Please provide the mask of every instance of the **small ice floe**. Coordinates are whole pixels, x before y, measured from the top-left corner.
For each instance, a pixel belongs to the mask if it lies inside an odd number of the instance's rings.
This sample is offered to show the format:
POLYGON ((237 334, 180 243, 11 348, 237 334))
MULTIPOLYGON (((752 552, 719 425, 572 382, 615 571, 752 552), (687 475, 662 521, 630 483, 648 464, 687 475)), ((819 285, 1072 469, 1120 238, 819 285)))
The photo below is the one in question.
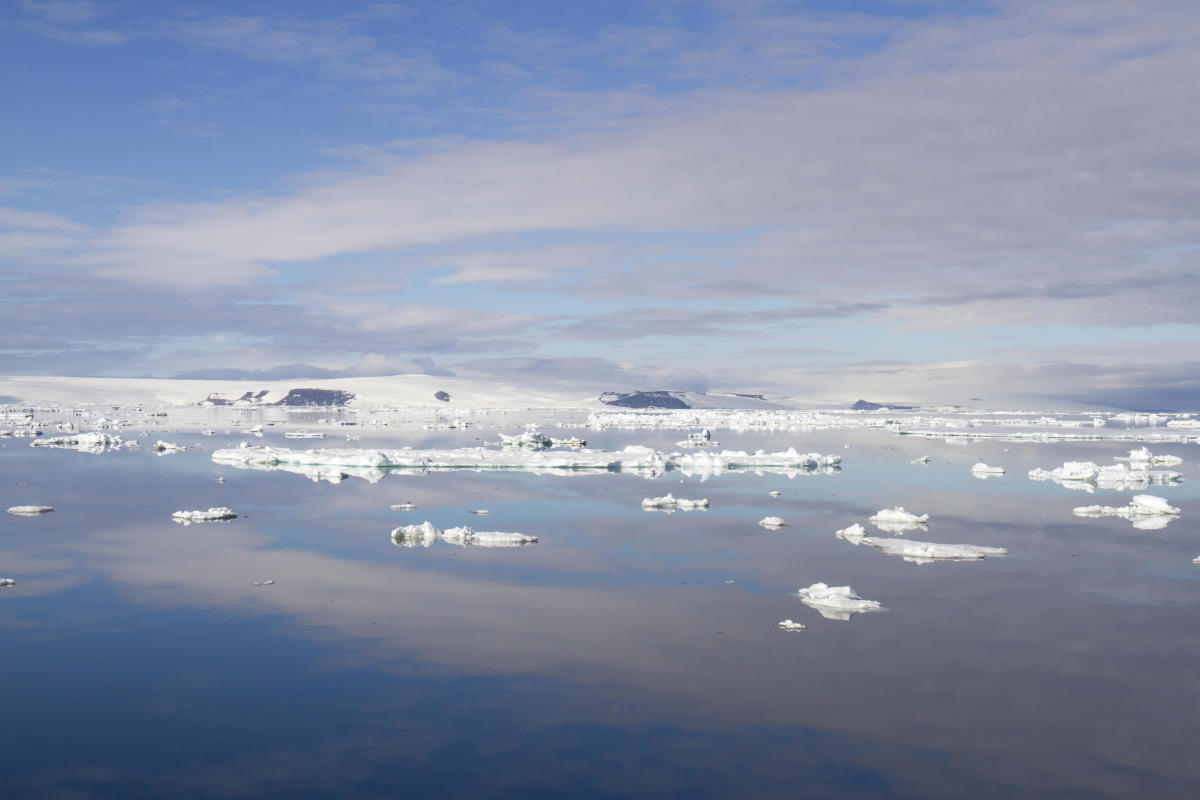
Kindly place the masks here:
POLYGON ((10 587, 16 584, 15 580, 11 578, 0 578, 0 588, 10 587))
POLYGON ((554 445, 552 440, 535 430, 529 430, 523 434, 513 435, 500 434, 501 442, 501 446, 524 448, 536 450, 548 449, 554 445))
POLYGON ((1200 564, 1200 556, 1197 556, 1194 560, 1193 558, 1193 563, 1200 564))
POLYGON ((1008 554, 1005 548, 959 544, 943 544, 891 538, 865 537, 860 541, 887 554, 900 556, 906 561, 918 564, 924 564, 936 561, 974 561, 988 557, 1004 556, 1008 554))
POLYGON ((1178 472, 1147 469, 1149 462, 1131 462, 1100 466, 1092 462, 1066 462, 1060 467, 1051 470, 1037 469, 1030 470, 1028 475, 1031 480, 1040 481, 1050 480, 1066 488, 1092 493, 1097 488, 1108 490, 1141 489, 1152 485, 1166 485, 1180 482, 1183 476, 1178 472))
POLYGON ((768 496, 773 497, 777 497, 781 496, 781 492, 777 490, 773 490, 768 492, 768 496))
POLYGON ((35 516, 54 511, 53 506, 29 505, 20 505, 9 507, 6 511, 11 514, 26 516, 35 516))
POLYGON ((924 530, 929 518, 928 514, 917 515, 907 511, 902 506, 896 506, 890 509, 882 509, 869 519, 876 527, 886 532, 899 534, 909 530, 924 530))
POLYGON ((490 514, 490 511, 486 509, 472 509, 467 512, 475 515, 486 515, 490 514))
POLYGON ((758 522, 758 525, 769 530, 776 530, 789 525, 790 524, 786 519, 776 516, 767 516, 758 522))
POLYGON ((255 587, 270 586, 275 584, 275 579, 268 579, 263 581, 256 581, 251 584, 255 587))
POLYGON ((186 525, 199 522, 235 519, 238 515, 227 507, 213 507, 206 510, 177 511, 173 513, 172 517, 175 521, 186 525))
POLYGON ((411 501, 407 501, 402 503, 394 504, 390 506, 391 510, 415 510, 417 507, 417 505, 411 501))
POLYGON ((866 535, 866 530, 860 523, 854 523, 846 528, 835 531, 836 536, 857 545, 861 543, 866 535))
POLYGON ((930 458, 927 454, 918 458, 914 459, 909 462, 912 464, 927 464, 930 462, 930 458))
POLYGON ((676 498, 670 493, 662 497, 642 499, 642 509, 649 511, 663 511, 670 513, 675 511, 708 510, 709 502, 707 498, 695 500, 676 498))
POLYGON ((292 439, 319 439, 324 438, 325 434, 322 432, 311 432, 301 430, 297 431, 289 431, 284 434, 285 438, 292 439))
POLYGON ((491 531, 476 531, 468 527, 459 527, 441 530, 428 521, 420 524, 397 527, 390 533, 394 545, 402 547, 429 547, 440 539, 449 544, 462 546, 497 547, 513 547, 537 543, 538 537, 519 533, 491 531))
POLYGON ((974 477, 985 480, 991 477, 999 476, 1005 474, 1005 469, 1001 467, 992 466, 982 462, 978 462, 971 467, 971 472, 974 477))
POLYGON ((153 451, 160 455, 182 451, 187 447, 168 442, 159 439, 152 447, 153 451))
POLYGON ((81 433, 64 436, 37 439, 31 442, 31 447, 45 447, 63 449, 73 449, 81 452, 96 453, 101 453, 111 449, 119 449, 123 443, 120 437, 102 433, 96 432, 94 433, 81 433))
POLYGON ((1166 527, 1169 522, 1181 514, 1180 509, 1170 506, 1164 498, 1151 495, 1135 495, 1127 506, 1120 507, 1102 506, 1098 505, 1078 507, 1073 510, 1074 515, 1082 517, 1099 517, 1114 516, 1129 520, 1137 530, 1158 530, 1166 527))
POLYGON ((1131 450, 1127 457, 1114 457, 1114 460, 1130 462, 1131 468, 1145 468, 1150 465, 1173 466, 1182 463, 1183 459, 1177 456, 1171 455, 1155 456, 1147 447, 1131 450))
POLYGON ((805 630, 807 628, 804 624, 796 622, 790 619, 786 619, 779 622, 778 626, 781 630, 786 631, 793 632, 805 630))
POLYGON ((826 619, 849 620, 853 614, 884 610, 879 602, 862 598, 849 586, 830 587, 824 583, 815 583, 808 587, 799 589, 797 593, 803 603, 816 610, 826 619))

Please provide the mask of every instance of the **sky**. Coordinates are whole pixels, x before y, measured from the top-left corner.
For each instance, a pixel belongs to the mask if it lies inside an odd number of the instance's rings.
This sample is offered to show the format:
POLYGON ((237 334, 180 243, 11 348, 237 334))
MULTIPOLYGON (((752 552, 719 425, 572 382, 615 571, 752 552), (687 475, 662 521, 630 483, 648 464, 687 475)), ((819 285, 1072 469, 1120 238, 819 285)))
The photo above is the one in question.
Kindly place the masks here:
POLYGON ((170 376, 306 364, 343 375, 423 373, 596 384, 618 389, 679 389, 909 399, 1015 396, 1085 399, 1129 407, 1200 406, 1200 3, 1150 0, 793 2, 758 0, 340 2, 0 0, 0 375, 170 376))

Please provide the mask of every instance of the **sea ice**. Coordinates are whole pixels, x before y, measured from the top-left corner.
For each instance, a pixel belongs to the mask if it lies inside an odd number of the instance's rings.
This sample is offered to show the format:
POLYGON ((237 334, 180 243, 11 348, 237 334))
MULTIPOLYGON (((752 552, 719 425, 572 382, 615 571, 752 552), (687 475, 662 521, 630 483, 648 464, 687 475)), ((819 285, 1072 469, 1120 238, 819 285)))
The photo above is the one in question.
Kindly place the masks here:
POLYGON ((861 598, 848 586, 831 587, 823 583, 815 583, 808 587, 799 589, 797 592, 803 603, 818 611, 826 619, 849 620, 853 614, 883 610, 879 602, 861 598))
POLYGON ((177 511, 173 513, 172 517, 175 521, 187 524, 206 521, 225 520, 236 518, 237 514, 227 507, 213 507, 205 510, 177 511))
POLYGON ((1073 510, 1074 515, 1082 517, 1097 517, 1114 516, 1129 520, 1138 530, 1156 530, 1165 528, 1170 521, 1181 514, 1180 509, 1170 506, 1164 498, 1151 495, 1135 495, 1127 506, 1120 507, 1102 506, 1098 505, 1078 507, 1073 510))
POLYGON ((81 452, 100 453, 110 449, 119 449, 122 444, 122 438, 103 433, 97 432, 93 433, 80 433, 71 435, 38 439, 31 442, 30 447, 45 447, 65 449, 73 449, 81 452))
POLYGON ((805 630, 806 626, 802 623, 798 623, 790 619, 784 619, 777 624, 779 628, 785 631, 793 632, 805 630))
POLYGON ((16 584, 16 580, 9 578, 0 578, 0 588, 3 588, 13 586, 16 584))
POLYGON ((1114 457, 1114 460, 1130 462, 1131 467, 1137 469, 1145 469, 1147 465, 1173 466, 1182 463, 1183 459, 1177 456, 1172 455, 1154 456, 1147 447, 1130 450, 1128 457, 1114 457))
POLYGON ((302 430, 297 431, 289 431, 284 434, 285 438, 292 439, 319 439, 325 436, 324 432, 310 432, 302 430))
POLYGON ((1028 474, 1031 480, 1040 481, 1051 480, 1066 488, 1076 489, 1091 492, 1096 488, 1108 490, 1139 489, 1154 485, 1167 485, 1183 480, 1179 472, 1147 469, 1148 461, 1100 465, 1090 462, 1076 462, 1070 461, 1053 470, 1031 469, 1028 474))
POLYGON ((835 531, 836 536, 857 545, 861 543, 866 535, 866 530, 860 523, 854 523, 846 528, 835 531))
POLYGON ((413 510, 417 508, 417 504, 410 502, 406 502, 397 504, 393 504, 389 507, 393 510, 413 510))
POLYGON ((916 515, 909 512, 899 505, 890 509, 883 509, 868 519, 879 528, 886 532, 899 534, 909 530, 926 530, 925 524, 929 519, 929 514, 916 515))
POLYGON ((928 464, 930 460, 930 456, 926 455, 910 461, 911 464, 928 464))
POLYGON ((262 581, 257 581, 253 582, 253 586, 258 587, 274 585, 275 583, 275 579, 269 579, 262 581))
POLYGON ((758 522, 759 525, 767 529, 774 530, 790 525, 786 519, 776 516, 767 516, 758 522))
POLYGON ((519 533, 492 531, 476 531, 468 527, 457 527, 444 530, 438 528, 428 521, 418 524, 398 527, 392 531, 391 537, 394 544, 403 547, 429 547, 439 539, 454 545, 488 547, 512 547, 537 543, 538 537, 519 533))
POLYGON ((55 509, 51 506, 27 505, 10 506, 6 511, 11 514, 26 516, 35 516, 51 512, 55 509))
POLYGON ((692 500, 677 498, 669 493, 663 497, 653 498, 645 498, 642 502, 642 509, 647 510, 659 510, 669 512, 675 511, 706 510, 710 507, 708 499, 692 500))
POLYGON ((1000 467, 991 466, 983 462, 978 462, 971 467, 971 473, 977 477, 984 477, 996 475, 1001 475, 1005 473, 1005 469, 1000 467))
POLYGON ((168 442, 159 439, 153 446, 153 450, 160 455, 168 453, 172 453, 182 451, 186 449, 186 447, 176 444, 168 442))
POLYGON ((862 537, 861 542, 891 555, 899 555, 906 561, 919 564, 924 564, 939 560, 964 561, 980 560, 988 556, 1003 556, 1008 554, 1005 548, 959 544, 943 544, 900 539, 873 537, 862 537))
POLYGON ((773 490, 768 492, 768 496, 774 497, 778 497, 781 496, 781 492, 777 490, 773 490))

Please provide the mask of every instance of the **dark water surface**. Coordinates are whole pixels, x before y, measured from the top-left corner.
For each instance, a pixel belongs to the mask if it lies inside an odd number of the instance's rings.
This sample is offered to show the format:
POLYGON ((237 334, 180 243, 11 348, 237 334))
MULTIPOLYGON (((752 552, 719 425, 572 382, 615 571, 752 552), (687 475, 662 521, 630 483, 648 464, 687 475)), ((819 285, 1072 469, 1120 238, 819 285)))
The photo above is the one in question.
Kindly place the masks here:
MULTIPOLYGON (((160 457, 147 448, 96 454, 35 449, 15 438, 0 446, 0 506, 49 503, 56 511, 34 519, 0 513, 0 576, 18 580, 0 592, 0 778, 6 796, 106 798, 179 797, 1200 797, 1200 565, 1198 482, 1148 489, 1184 511, 1162 531, 1136 531, 1125 519, 1077 519, 1075 505, 1124 505, 1133 492, 1080 493, 1025 478, 1026 470, 1080 459, 1108 463, 1131 445, 978 442, 954 445, 871 430, 779 434, 718 434, 724 446, 840 453, 845 463, 837 475, 728 474, 710 478, 450 472, 314 483, 297 474, 239 470, 211 463, 211 450, 238 441, 234 436, 164 435, 191 448, 160 457), (910 539, 1007 547, 1010 555, 978 562, 917 565, 834 537, 833 532, 896 503, 933 519, 910 539), (442 528, 458 525, 538 535, 540 543, 518 548, 396 547, 390 529, 427 519, 442 528), (851 587, 889 610, 830 621, 801 603, 794 591, 817 581, 851 587), (640 500, 667 493, 711 500, 709 512, 645 513, 640 500), (229 506, 242 516, 229 523, 174 524, 173 510, 229 506), (979 459, 1008 468, 1002 478, 979 481, 968 470, 979 459), (770 513, 789 519, 791 526, 771 533, 755 523, 770 513), (785 617, 808 625, 796 634, 777 629, 785 617), (410 500, 417 511, 391 511, 388 505, 410 500), (908 463, 928 452, 929 466, 908 463)), ((414 429, 345 441, 264 441, 290 447, 477 444, 470 433, 414 429)), ((668 449, 681 432, 577 432, 598 448, 643 444, 668 449)), ((1186 458, 1177 470, 1196 480, 1200 447, 1191 443, 1152 447, 1186 458)))

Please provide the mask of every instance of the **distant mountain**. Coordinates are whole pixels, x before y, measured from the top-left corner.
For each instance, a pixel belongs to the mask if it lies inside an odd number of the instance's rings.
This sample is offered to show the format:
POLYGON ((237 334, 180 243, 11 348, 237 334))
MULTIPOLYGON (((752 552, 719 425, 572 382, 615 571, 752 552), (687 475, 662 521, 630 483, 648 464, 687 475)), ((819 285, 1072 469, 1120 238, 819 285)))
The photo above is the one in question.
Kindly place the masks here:
POLYGON ((639 391, 627 393, 606 392, 599 397, 600 401, 608 405, 627 408, 689 409, 781 409, 789 407, 768 401, 762 395, 746 394, 723 394, 667 390, 639 391))

